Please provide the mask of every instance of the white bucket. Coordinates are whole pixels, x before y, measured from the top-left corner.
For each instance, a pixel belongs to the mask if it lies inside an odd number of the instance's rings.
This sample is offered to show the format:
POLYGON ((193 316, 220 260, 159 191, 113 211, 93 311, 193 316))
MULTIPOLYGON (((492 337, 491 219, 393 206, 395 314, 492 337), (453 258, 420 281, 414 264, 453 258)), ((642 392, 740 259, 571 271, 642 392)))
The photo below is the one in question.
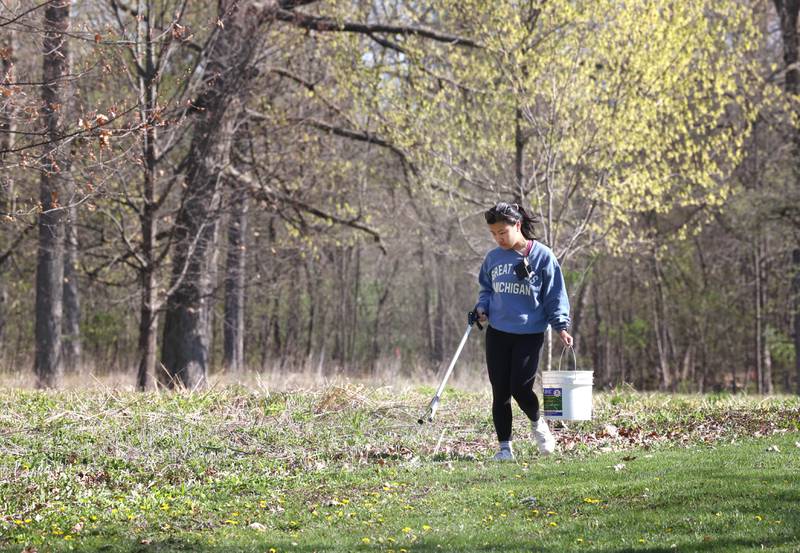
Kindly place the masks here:
MULTIPOLYGON (((542 372, 543 397, 543 414, 548 419, 571 420, 590 420, 592 416, 592 399, 593 371, 565 370, 560 370, 561 364, 559 359, 559 370, 542 372)), ((573 349, 572 353, 577 369, 577 361, 573 349)))

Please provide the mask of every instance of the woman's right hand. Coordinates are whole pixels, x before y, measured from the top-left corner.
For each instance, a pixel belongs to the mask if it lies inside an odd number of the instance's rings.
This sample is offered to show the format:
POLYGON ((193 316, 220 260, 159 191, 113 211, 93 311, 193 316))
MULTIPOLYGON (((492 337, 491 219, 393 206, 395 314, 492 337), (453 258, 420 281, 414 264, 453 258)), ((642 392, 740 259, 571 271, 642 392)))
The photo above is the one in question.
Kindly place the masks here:
POLYGON ((482 307, 478 307, 476 308, 477 318, 478 322, 484 324, 488 322, 488 318, 485 311, 482 307))

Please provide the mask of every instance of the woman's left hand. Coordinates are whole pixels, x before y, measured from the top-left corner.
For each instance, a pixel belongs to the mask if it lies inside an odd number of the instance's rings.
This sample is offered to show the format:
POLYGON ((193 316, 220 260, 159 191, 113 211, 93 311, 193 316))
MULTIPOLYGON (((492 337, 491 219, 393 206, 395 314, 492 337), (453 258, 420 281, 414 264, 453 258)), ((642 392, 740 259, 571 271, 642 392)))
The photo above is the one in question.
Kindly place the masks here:
POLYGON ((560 330, 559 335, 563 345, 566 347, 572 347, 574 342, 573 338, 567 330, 560 330))

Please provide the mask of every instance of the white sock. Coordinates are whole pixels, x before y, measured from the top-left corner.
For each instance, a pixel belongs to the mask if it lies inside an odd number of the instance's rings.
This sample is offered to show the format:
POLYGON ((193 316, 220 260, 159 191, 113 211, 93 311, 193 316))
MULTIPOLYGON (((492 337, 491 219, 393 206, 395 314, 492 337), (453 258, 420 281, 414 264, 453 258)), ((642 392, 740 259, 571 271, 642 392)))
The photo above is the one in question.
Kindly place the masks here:
POLYGON ((512 443, 509 439, 509 441, 500 441, 499 443, 501 451, 502 450, 507 450, 512 453, 512 443))

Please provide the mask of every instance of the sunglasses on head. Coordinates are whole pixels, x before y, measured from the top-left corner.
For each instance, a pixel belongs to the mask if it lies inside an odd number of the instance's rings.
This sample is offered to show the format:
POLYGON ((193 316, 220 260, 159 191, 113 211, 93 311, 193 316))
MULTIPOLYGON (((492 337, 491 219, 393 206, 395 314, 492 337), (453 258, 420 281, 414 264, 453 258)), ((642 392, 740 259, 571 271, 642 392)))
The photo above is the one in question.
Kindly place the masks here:
POLYGON ((515 203, 511 204, 504 202, 500 202, 485 212, 485 217, 487 224, 493 224, 501 220, 506 221, 510 219, 517 221, 522 219, 519 209, 519 205, 515 203))

